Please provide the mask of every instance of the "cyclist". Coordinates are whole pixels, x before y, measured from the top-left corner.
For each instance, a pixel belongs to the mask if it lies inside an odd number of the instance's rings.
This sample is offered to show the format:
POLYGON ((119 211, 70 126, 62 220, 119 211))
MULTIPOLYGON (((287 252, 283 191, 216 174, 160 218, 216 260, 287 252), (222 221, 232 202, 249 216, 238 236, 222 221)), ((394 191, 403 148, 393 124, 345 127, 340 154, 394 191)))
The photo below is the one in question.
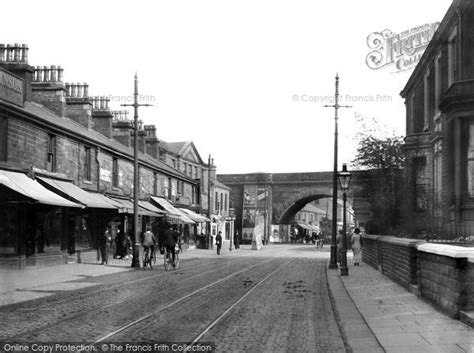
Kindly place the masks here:
POLYGON ((164 240, 164 245, 167 254, 171 254, 172 256, 172 261, 174 267, 175 265, 175 247, 178 239, 178 235, 176 231, 173 228, 171 224, 170 223, 167 230, 165 231, 163 236, 164 240))
POLYGON ((150 226, 149 228, 148 226, 146 231, 143 235, 143 239, 142 244, 145 252, 149 251, 150 259, 151 260, 153 256, 155 247, 157 243, 154 235, 151 231, 151 230, 150 226))

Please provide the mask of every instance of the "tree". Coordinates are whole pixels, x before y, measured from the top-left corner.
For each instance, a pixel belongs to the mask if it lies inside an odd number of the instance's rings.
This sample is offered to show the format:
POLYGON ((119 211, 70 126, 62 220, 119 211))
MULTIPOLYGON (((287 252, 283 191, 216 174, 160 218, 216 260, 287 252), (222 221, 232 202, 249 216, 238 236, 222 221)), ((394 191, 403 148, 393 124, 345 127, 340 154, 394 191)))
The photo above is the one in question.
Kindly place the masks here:
POLYGON ((402 197, 401 188, 403 181, 404 154, 402 150, 403 146, 403 137, 393 135, 386 137, 377 137, 373 132, 375 130, 366 130, 358 135, 359 140, 355 158, 353 161, 353 167, 362 171, 356 175, 356 183, 360 186, 356 193, 360 196, 369 200, 371 207, 371 219, 366 226, 366 231, 370 233, 385 234, 392 234, 400 229, 402 197))

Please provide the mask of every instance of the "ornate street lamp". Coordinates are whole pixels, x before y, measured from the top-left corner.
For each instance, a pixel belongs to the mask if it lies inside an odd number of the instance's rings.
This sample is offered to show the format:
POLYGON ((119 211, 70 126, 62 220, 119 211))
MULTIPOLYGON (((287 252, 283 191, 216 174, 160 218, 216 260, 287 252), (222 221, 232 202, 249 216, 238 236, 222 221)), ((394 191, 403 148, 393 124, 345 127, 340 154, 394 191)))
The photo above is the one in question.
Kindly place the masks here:
POLYGON ((341 272, 341 276, 348 276, 347 257, 347 241, 346 218, 346 211, 347 191, 348 191, 351 179, 351 173, 347 169, 347 164, 344 163, 342 171, 338 173, 338 178, 340 189, 342 190, 343 194, 343 234, 341 252, 341 264, 340 268, 341 272))
POLYGON ((229 251, 231 251, 233 250, 233 246, 232 244, 234 235, 234 231, 235 213, 235 209, 231 207, 230 209, 229 207, 229 215, 228 219, 230 223, 231 221, 231 226, 229 226, 229 230, 230 234, 229 233, 230 239, 230 244, 229 251))

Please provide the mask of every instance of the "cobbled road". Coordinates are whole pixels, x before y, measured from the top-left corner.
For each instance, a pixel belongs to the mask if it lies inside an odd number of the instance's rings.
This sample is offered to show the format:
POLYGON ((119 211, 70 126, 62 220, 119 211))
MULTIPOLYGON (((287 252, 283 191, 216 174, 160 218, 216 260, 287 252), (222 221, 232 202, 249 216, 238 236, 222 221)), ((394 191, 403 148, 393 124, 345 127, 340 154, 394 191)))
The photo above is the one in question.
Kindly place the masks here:
POLYGON ((112 275, 83 279, 88 282, 95 281, 96 285, 74 291, 60 292, 52 296, 17 304, 0 307, 0 341, 23 342, 81 342, 152 343, 159 347, 159 343, 211 343, 217 352, 346 352, 345 345, 334 314, 328 289, 326 274, 327 256, 310 246, 267 246, 261 251, 241 250, 230 255, 182 260, 179 270, 166 272, 161 265, 150 271, 133 270, 112 275))

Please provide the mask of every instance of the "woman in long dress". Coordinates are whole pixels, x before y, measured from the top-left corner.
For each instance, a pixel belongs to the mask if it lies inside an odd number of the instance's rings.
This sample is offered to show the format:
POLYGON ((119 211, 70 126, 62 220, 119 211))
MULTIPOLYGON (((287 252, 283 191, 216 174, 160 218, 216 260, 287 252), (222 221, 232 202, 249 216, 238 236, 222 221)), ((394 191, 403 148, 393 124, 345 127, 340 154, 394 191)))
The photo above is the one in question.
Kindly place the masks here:
POLYGON ((353 252, 353 256, 354 266, 359 266, 362 259, 362 242, 360 234, 360 230, 359 228, 355 228, 351 240, 351 245, 353 252))

